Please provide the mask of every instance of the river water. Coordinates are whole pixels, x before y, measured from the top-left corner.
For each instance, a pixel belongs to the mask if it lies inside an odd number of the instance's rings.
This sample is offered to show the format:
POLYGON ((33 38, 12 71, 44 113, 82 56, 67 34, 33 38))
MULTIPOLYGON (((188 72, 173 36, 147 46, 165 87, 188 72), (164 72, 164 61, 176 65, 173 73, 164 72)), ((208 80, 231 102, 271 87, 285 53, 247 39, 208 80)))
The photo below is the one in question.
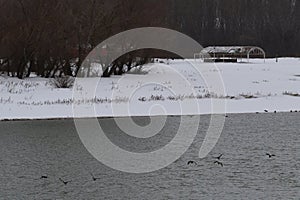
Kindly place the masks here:
MULTIPOLYGON (((212 152, 204 159, 198 159, 198 153, 206 132, 210 118, 210 116, 201 116, 200 127, 197 135, 192 145, 182 157, 167 167, 150 173, 138 174, 133 174, 117 171, 102 164, 91 156, 81 142, 75 128, 73 120, 50 120, 28 121, 0 122, 0 199, 300 199, 300 113, 278 113, 276 114, 238 114, 230 115, 226 120, 222 135, 212 152), (221 160, 223 167, 214 163, 215 157, 223 153, 221 160), (189 160, 197 161, 197 165, 186 165, 189 160), (70 181, 66 186, 59 179, 70 181), (277 155, 269 159, 266 153, 277 155), (91 173, 98 179, 93 181, 91 173), (41 179, 41 175, 48 178, 41 179)), ((124 134, 118 129, 113 119, 100 119, 99 122, 112 142, 125 149, 140 152, 161 148, 173 138, 181 117, 168 117, 167 122, 161 133, 145 142, 141 139, 137 139, 124 134)), ((146 116, 133 119, 139 124, 146 124, 150 122, 146 116)))

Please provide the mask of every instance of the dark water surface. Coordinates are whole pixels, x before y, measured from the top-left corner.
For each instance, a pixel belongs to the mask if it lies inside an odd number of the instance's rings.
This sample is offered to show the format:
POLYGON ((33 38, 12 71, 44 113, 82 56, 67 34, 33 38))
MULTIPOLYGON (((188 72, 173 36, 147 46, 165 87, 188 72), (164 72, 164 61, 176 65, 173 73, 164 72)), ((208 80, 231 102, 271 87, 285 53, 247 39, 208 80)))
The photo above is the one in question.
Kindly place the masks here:
MULTIPOLYGON (((300 113, 278 113, 276 114, 239 114, 231 115, 227 118, 222 135, 213 151, 204 159, 197 158, 209 121, 209 116, 201 116, 201 127, 194 142, 187 152, 176 162, 163 169, 151 173, 141 174, 130 174, 114 170, 100 163, 89 154, 80 141, 72 120, 0 122, 0 199, 300 199, 300 113), (214 164, 215 159, 220 153, 224 154, 222 160, 224 167, 214 164), (189 160, 196 160, 199 166, 186 166, 189 160), (70 182, 66 185, 59 181, 59 177, 70 182), (265 153, 271 153, 277 155, 270 159, 265 153), (99 179, 93 182, 90 172, 99 179), (47 176, 47 179, 39 179, 43 175, 47 176)), ((112 119, 101 119, 100 123, 110 139, 119 146, 125 149, 140 152, 146 152, 161 148, 171 140, 178 127, 180 117, 169 117, 165 127, 159 134, 146 141, 127 136, 117 129, 112 119)), ((135 121, 140 124, 148 124, 149 118, 136 118, 135 121)))

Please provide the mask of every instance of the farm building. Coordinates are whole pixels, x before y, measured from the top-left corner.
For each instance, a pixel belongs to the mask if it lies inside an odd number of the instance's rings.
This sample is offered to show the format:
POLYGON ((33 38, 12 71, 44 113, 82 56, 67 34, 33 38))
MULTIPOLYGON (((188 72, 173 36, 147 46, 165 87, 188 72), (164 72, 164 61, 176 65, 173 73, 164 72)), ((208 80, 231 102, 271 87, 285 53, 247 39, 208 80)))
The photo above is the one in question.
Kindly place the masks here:
POLYGON ((200 53, 196 53, 194 56, 195 59, 199 58, 203 60, 205 62, 238 62, 239 59, 243 61, 243 58, 247 58, 248 63, 250 58, 264 58, 265 60, 266 55, 264 50, 262 48, 254 46, 211 46, 203 49, 200 53))

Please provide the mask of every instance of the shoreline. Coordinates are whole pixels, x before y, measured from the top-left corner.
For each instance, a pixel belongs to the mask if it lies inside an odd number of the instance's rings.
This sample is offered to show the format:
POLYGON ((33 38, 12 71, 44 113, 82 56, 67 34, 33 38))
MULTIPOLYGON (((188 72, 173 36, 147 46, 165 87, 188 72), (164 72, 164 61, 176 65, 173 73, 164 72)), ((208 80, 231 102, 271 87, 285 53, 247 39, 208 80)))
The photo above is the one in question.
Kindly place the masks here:
POLYGON ((293 110, 292 112, 290 111, 262 112, 264 111, 258 112, 236 112, 221 114, 216 113, 216 114, 190 114, 184 115, 143 115, 123 116, 108 116, 88 117, 76 117, 78 118, 70 117, 56 117, 50 118, 52 117, 42 118, 25 118, 5 119, 0 119, 0 122, 17 122, 36 121, 48 121, 65 120, 84 119, 95 119, 93 118, 102 119, 110 119, 121 118, 138 117, 142 117, 140 118, 147 117, 166 117, 164 116, 170 117, 174 117, 193 116, 201 116, 220 115, 225 115, 225 117, 229 117, 229 115, 247 114, 251 115, 256 114, 279 114, 296 113, 300 113, 300 110, 293 110))
POLYGON ((59 120, 63 119, 86 118, 96 117, 100 119, 122 117, 171 116, 199 115, 224 114, 265 113, 265 109, 270 113, 275 112, 290 112, 291 110, 300 112, 300 92, 299 87, 300 79, 299 68, 300 58, 281 58, 279 63, 267 59, 265 63, 260 59, 252 59, 250 63, 217 63, 218 70, 203 67, 200 73, 198 68, 191 67, 183 60, 173 60, 167 63, 156 63, 143 66, 143 75, 135 74, 126 74, 122 77, 114 76, 106 79, 92 78, 82 78, 71 88, 63 89, 54 87, 48 79, 42 78, 32 78, 21 80, 14 78, 0 76, 0 121, 59 120), (208 79, 222 79, 219 81, 206 82, 208 79), (74 103, 74 90, 78 100, 74 103), (73 106, 78 109, 75 115, 73 106))

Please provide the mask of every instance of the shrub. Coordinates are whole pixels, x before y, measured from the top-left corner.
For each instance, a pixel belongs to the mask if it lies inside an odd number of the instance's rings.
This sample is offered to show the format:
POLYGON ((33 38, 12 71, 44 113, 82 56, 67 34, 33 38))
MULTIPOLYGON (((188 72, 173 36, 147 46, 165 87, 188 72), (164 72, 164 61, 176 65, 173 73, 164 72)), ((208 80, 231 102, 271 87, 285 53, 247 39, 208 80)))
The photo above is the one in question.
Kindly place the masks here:
POLYGON ((299 93, 295 93, 286 91, 282 94, 284 95, 296 97, 300 97, 300 94, 299 93))
POLYGON ((144 70, 143 69, 142 67, 144 66, 138 66, 131 69, 131 70, 127 72, 127 74, 140 75, 144 75, 148 74, 148 72, 144 70))
POLYGON ((75 81, 73 77, 67 76, 65 77, 55 77, 55 78, 51 80, 51 84, 56 88, 72 88, 74 84, 74 80, 75 81))

